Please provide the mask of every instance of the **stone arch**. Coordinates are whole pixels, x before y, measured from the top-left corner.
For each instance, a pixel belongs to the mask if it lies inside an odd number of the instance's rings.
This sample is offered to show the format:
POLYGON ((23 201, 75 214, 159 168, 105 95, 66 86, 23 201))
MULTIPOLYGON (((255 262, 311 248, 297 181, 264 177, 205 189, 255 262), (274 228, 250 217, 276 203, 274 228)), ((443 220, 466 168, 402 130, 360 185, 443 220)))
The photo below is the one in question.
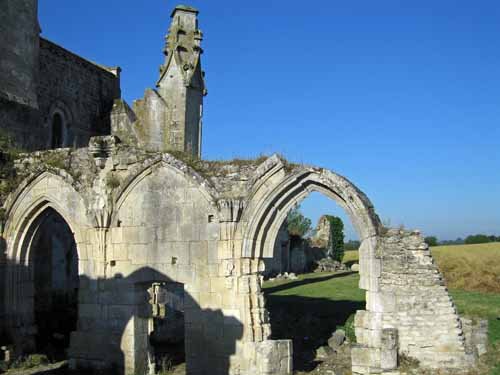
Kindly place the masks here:
POLYGON ((86 227, 94 227, 93 223, 90 221, 83 196, 72 186, 72 178, 66 173, 62 171, 58 174, 46 171, 38 175, 31 176, 27 178, 22 182, 17 190, 9 196, 5 203, 5 207, 8 219, 5 223, 3 233, 6 240, 12 244, 12 240, 15 234, 20 232, 27 221, 32 220, 47 207, 51 207, 60 214, 72 229, 75 235, 77 242, 84 242, 84 234, 81 230, 86 227))
POLYGON ((79 262, 87 259, 86 248, 86 229, 92 227, 88 220, 83 199, 65 178, 49 172, 45 172, 40 175, 27 179, 6 203, 6 210, 8 214, 8 219, 4 226, 3 236, 6 243, 6 262, 4 303, 6 317, 8 324, 20 338, 33 336, 34 312, 32 308, 34 295, 33 264, 32 243, 46 213, 51 209, 65 221, 73 235, 79 262))
POLYGON ((216 193, 207 180, 183 163, 169 154, 163 154, 161 157, 150 160, 133 169, 120 187, 114 198, 114 208, 111 220, 111 226, 117 226, 117 216, 121 207, 127 198, 142 181, 153 173, 154 168, 163 167, 168 168, 178 175, 193 183, 211 206, 216 207, 216 193))
POLYGON ((377 236, 381 227, 381 223, 370 201, 358 188, 345 178, 327 169, 301 168, 286 176, 283 170, 281 176, 276 177, 276 171, 270 171, 260 178, 248 202, 249 211, 247 211, 243 220, 247 226, 243 239, 243 257, 272 257, 274 246, 273 240, 277 234, 290 209, 314 191, 320 192, 337 202, 348 214, 362 242, 377 236))
MULTIPOLYGON (((361 242, 359 253, 360 276, 359 287, 366 291, 366 310, 357 310, 356 320, 373 311, 379 311, 377 305, 380 293, 381 259, 376 250, 381 236, 384 230, 372 204, 365 194, 347 179, 329 170, 304 166, 286 166, 276 155, 267 160, 257 169, 252 184, 253 188, 246 202, 246 207, 240 225, 240 231, 242 238, 242 257, 258 260, 274 257, 275 242, 279 231, 289 211, 312 192, 316 191, 332 199, 348 214, 361 242)), ((270 340, 270 322, 263 312, 264 318, 254 321, 251 330, 259 332, 262 328, 263 336, 254 336, 257 347, 265 347, 287 362, 292 360, 281 348, 292 344, 286 340, 270 340)), ((359 344, 368 348, 369 344, 364 333, 360 331, 359 344)), ((253 293, 264 301, 260 286, 253 293)), ((259 306, 261 310, 266 310, 265 303, 261 302, 259 306)), ((381 328, 377 326, 377 334, 381 332, 381 328)), ((263 271, 263 267, 259 267, 259 272, 263 271)))
MULTIPOLYGON (((216 218, 218 214, 213 196, 203 179, 181 162, 167 154, 147 160, 130 169, 113 198, 113 213, 109 230, 111 246, 109 259, 113 259, 113 265, 109 267, 108 278, 119 275, 117 283, 125 282, 133 285, 132 289, 143 288, 145 280, 135 280, 130 276, 146 268, 149 274, 163 276, 158 280, 153 280, 150 275, 147 281, 160 282, 164 279, 183 286, 185 295, 190 301, 183 309, 183 318, 186 322, 202 316, 217 302, 214 293, 207 293, 205 286, 209 284, 209 269, 218 269, 217 251, 219 228, 216 218), (210 216, 214 216, 214 222, 210 222, 210 216)), ((214 325, 223 325, 223 319, 216 322, 202 319, 198 325, 185 324, 181 334, 192 340, 210 341, 211 334, 200 332, 200 327, 207 327, 206 331, 213 330, 214 325)), ((211 359, 203 358, 198 346, 186 345, 185 350, 188 368, 211 359)), ((129 327, 124 334, 144 339, 147 344, 150 332, 145 332, 146 325, 129 327)), ((120 351, 133 353, 134 347, 126 340, 120 342, 120 351)), ((212 292, 218 287, 223 288, 222 284, 213 285, 212 292)), ((234 336, 232 340, 228 339, 228 344, 235 343, 234 336)), ((173 314, 171 323, 175 325, 175 318, 173 314)), ((115 302, 109 301, 111 310, 115 302)))
POLYGON ((26 248, 26 239, 29 239, 37 230, 40 224, 39 222, 40 219, 48 209, 52 209, 60 215, 68 225, 72 231, 75 237, 75 242, 83 242, 82 234, 79 230, 72 229, 77 227, 72 221, 65 210, 59 203, 51 201, 47 196, 41 196, 31 203, 34 203, 21 215, 22 219, 18 221, 17 225, 14 224, 16 229, 10 228, 13 232, 10 237, 12 242, 7 248, 8 250, 8 259, 17 263, 27 265, 21 262, 30 258, 29 253, 30 249, 26 248))
MULTIPOLYGON (((355 186, 345 178, 325 169, 300 166, 287 166, 277 157, 272 157, 259 166, 252 182, 253 187, 240 224, 240 231, 242 238, 242 257, 257 260, 273 256, 274 242, 278 231, 290 209, 313 191, 317 191, 331 198, 341 206, 349 216, 361 240, 359 251, 360 281, 358 286, 366 291, 366 310, 357 310, 355 318, 357 345, 352 351, 352 370, 356 374, 394 370, 397 366, 397 355, 403 353, 419 360, 422 366, 431 368, 450 367, 449 359, 453 356, 453 368, 465 368, 474 362, 465 351, 461 328, 451 331, 441 328, 447 325, 460 328, 459 317, 426 244, 418 231, 408 231, 383 227, 369 199, 355 186), (437 299, 443 302, 443 306, 432 303, 437 299), (397 344, 389 344, 397 336, 397 344), (433 316, 432 322, 428 321, 428 316, 433 316), (413 322, 411 326, 407 324, 410 318, 413 322), (401 274, 406 274, 402 283, 401 274)), ((269 340, 269 332, 255 340, 257 347, 265 347, 274 354, 289 359, 280 348, 284 341, 269 340)), ((267 327, 269 322, 263 313, 263 318, 252 323, 254 332, 267 327)), ((257 299, 264 297, 258 286, 253 293, 257 299)), ((258 304, 260 310, 266 310, 263 302, 258 304)), ((255 278, 258 274, 253 272, 249 275, 255 278)))

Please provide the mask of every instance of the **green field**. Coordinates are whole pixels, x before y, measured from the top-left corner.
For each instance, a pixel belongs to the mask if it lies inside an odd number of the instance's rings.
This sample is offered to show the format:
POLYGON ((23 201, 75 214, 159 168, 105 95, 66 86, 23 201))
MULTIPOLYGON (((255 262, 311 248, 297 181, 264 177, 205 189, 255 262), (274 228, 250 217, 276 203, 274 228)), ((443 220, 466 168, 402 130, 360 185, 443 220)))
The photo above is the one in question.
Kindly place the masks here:
POLYGON ((268 308, 271 318, 273 339, 293 339, 294 369, 301 371, 309 372, 314 370, 314 362, 315 350, 326 343, 332 332, 338 327, 343 326, 348 322, 352 322, 355 311, 364 309, 365 301, 364 292, 358 288, 359 276, 354 273, 313 273, 299 276, 298 280, 265 282, 264 289, 268 308))
MULTIPOLYGON (((290 338, 294 341, 295 365, 298 370, 313 371, 306 365, 314 357, 314 349, 324 344, 335 327, 349 325, 356 310, 364 309, 364 292, 358 288, 359 275, 352 273, 337 274, 327 273, 303 274, 296 280, 279 280, 265 283, 264 288, 271 319, 274 338, 290 338)), ((482 369, 476 374, 500 375, 500 243, 492 243, 481 245, 446 246, 433 248, 432 251, 437 263, 444 275, 452 297, 460 314, 473 318, 489 319, 489 338, 491 346, 490 354, 482 359, 482 369)), ((347 264, 357 260, 357 251, 347 251, 344 260, 347 264)))

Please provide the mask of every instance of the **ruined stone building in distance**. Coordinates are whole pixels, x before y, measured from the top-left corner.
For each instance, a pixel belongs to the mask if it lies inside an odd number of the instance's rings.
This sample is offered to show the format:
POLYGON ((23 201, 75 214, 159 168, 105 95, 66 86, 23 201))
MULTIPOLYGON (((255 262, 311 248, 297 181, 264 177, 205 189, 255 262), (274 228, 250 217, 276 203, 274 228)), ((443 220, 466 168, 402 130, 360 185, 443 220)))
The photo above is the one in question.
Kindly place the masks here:
POLYGON ((355 314, 357 344, 352 350, 353 374, 397 374, 398 354, 416 358, 424 368, 462 370, 474 365, 474 352, 440 274, 419 232, 383 227, 368 197, 347 179, 327 169, 293 164, 276 155, 252 161, 213 162, 201 160, 203 99, 206 91, 201 61, 202 49, 196 9, 179 5, 173 11, 164 51, 165 57, 155 89, 149 89, 131 107, 120 98, 119 68, 104 68, 38 36, 37 0, 3 0, 0 16, 0 129, 13 144, 31 152, 13 155, 2 150, 0 286, 0 339, 12 345, 17 355, 45 350, 48 344, 66 354, 72 368, 114 368, 127 375, 153 372, 161 344, 183 338, 188 375, 238 375, 291 374, 293 350, 291 340, 272 340, 270 320, 261 287, 265 261, 274 256, 276 238, 289 210, 314 190, 334 199, 349 215, 360 238, 360 288, 366 291, 366 307, 355 314))

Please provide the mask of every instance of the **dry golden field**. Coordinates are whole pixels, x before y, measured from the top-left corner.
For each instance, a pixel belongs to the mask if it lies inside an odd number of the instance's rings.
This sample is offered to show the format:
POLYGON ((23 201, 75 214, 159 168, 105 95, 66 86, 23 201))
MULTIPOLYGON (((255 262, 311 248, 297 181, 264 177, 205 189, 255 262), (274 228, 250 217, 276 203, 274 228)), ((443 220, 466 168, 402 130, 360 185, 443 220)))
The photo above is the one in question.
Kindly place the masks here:
MULTIPOLYGON (((500 242, 493 243, 466 245, 455 245, 439 246, 431 248, 432 254, 450 289, 459 289, 467 291, 489 292, 500 293, 500 242)), ((358 260, 358 251, 346 251, 343 261, 346 263, 351 263, 358 260)))
POLYGON ((459 289, 469 291, 489 292, 500 293, 500 242, 492 243, 468 245, 460 245, 440 246, 431 248, 431 252, 443 275, 446 281, 447 286, 451 289, 459 289))

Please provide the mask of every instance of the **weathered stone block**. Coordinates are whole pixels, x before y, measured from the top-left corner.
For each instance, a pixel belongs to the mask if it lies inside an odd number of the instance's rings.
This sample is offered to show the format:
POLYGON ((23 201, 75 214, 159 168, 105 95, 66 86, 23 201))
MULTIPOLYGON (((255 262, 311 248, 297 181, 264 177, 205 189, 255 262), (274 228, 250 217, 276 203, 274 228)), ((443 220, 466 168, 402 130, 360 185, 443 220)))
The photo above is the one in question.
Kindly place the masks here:
POLYGON ((292 344, 290 340, 285 340, 273 341, 267 340, 256 344, 256 362, 258 366, 257 370, 259 375, 292 375, 292 344))

